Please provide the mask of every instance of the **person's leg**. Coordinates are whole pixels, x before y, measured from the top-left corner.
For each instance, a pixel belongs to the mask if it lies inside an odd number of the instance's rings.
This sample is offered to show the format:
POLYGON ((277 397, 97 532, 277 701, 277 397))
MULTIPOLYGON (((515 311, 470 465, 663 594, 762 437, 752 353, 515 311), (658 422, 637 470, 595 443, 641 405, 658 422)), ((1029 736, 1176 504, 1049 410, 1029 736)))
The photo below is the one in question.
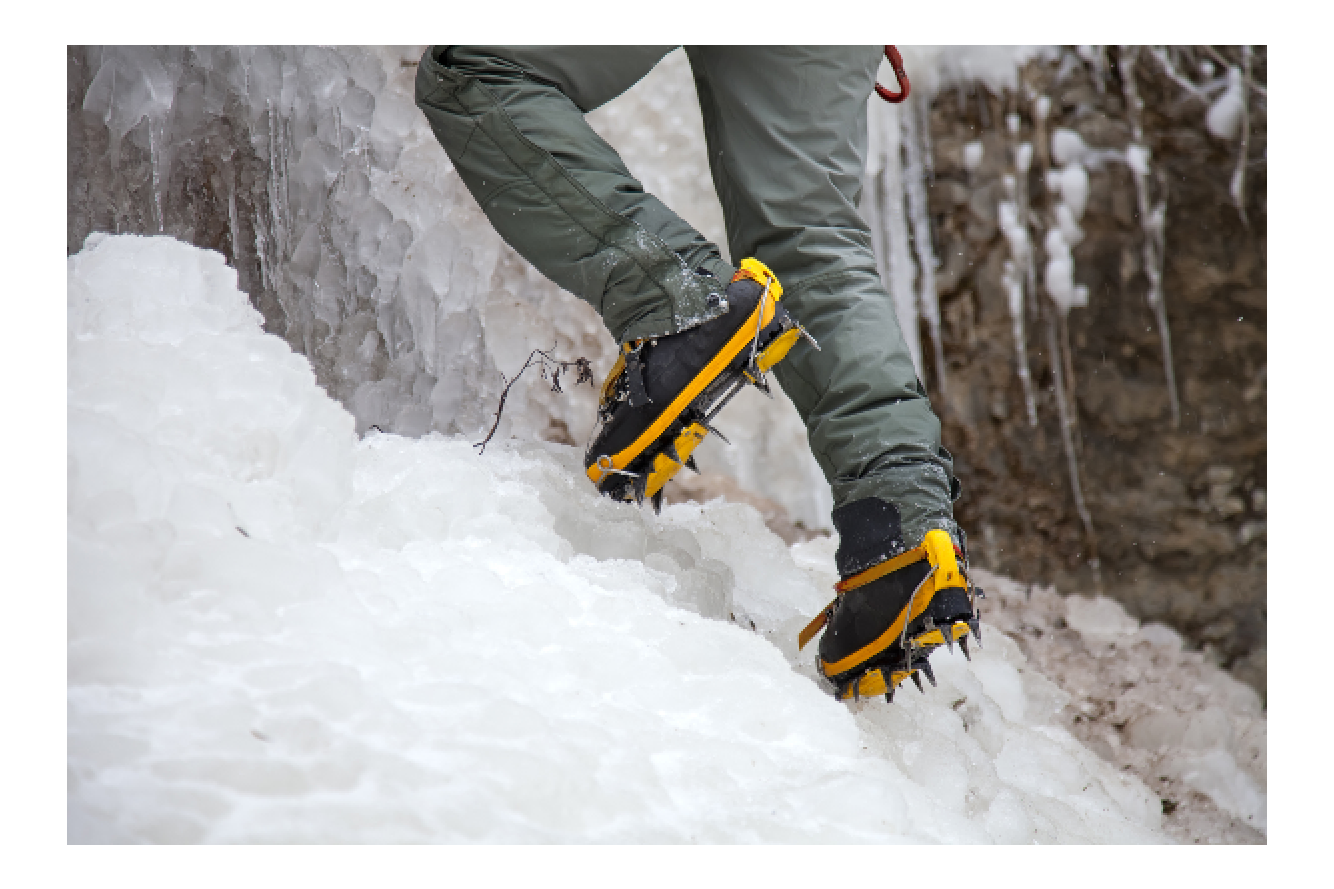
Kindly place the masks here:
POLYGON ((415 97, 458 173, 502 238, 550 279, 592 304, 617 342, 668 335, 699 325, 725 312, 718 298, 734 272, 715 246, 654 197, 630 174, 618 154, 586 124, 584 113, 622 93, 652 69, 671 47, 431 47, 419 63, 415 97))
POLYGON ((872 496, 884 499, 899 511, 904 546, 917 547, 931 528, 941 528, 962 544, 962 535, 952 517, 952 457, 940 446, 940 426, 917 376, 890 299, 876 272, 869 228, 858 211, 867 145, 867 104, 881 55, 880 47, 686 47, 696 78, 713 176, 724 210, 731 256, 755 256, 771 268, 785 287, 784 305, 818 339, 821 351, 800 344, 774 372, 806 423, 811 447, 831 486, 836 509, 872 496))

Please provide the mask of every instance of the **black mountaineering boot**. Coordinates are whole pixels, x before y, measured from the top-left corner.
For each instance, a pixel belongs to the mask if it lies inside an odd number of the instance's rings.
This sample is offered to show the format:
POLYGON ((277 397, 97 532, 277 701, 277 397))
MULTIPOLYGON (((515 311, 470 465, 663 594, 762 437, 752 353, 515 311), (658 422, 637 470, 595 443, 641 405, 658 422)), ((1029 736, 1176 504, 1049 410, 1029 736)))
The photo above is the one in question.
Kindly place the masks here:
POLYGON ((802 648, 824 627, 817 663, 820 672, 834 684, 840 701, 883 694, 891 701, 898 684, 910 677, 921 691, 920 672, 936 685, 927 655, 945 645, 952 651, 956 640, 967 657, 969 633, 978 638, 977 614, 974 603, 975 588, 968 582, 963 554, 942 529, 929 530, 921 546, 909 550, 901 540, 899 512, 895 506, 874 496, 840 506, 831 515, 841 538, 835 561, 842 580, 834 586, 838 597, 800 634, 799 644, 802 648))
POLYGON ((754 385, 769 394, 766 372, 784 358, 802 335, 815 346, 814 340, 779 304, 783 289, 771 271, 759 261, 748 257, 725 290, 726 312, 700 326, 669 336, 623 344, 620 356, 603 385, 598 415, 599 423, 585 457, 586 473, 602 493, 617 500, 641 503, 647 498, 659 509, 663 485, 684 465, 695 469, 692 452, 710 431, 727 441, 711 424, 716 415, 745 384, 754 385))

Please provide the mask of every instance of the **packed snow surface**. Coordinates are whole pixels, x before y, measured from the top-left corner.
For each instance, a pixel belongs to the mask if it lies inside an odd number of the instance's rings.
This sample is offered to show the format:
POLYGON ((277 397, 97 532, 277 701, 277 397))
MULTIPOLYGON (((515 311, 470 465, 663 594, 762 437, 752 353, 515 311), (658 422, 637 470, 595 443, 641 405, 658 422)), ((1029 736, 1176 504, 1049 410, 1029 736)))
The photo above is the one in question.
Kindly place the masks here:
POLYGON ((159 841, 1160 842, 1160 802, 1145 786, 1084 748, 1052 719, 1065 695, 1027 664, 1015 643, 983 624, 984 649, 973 658, 933 656, 941 687, 850 707, 833 701, 814 681, 811 651, 795 651, 796 630, 825 603, 832 539, 785 548, 743 504, 673 505, 660 515, 600 499, 582 477, 577 449, 543 442, 492 447, 480 458, 466 439, 354 434, 354 418, 320 389, 306 360, 268 334, 220 256, 165 238, 95 235, 68 263, 69 356, 68 829, 71 842, 159 841))

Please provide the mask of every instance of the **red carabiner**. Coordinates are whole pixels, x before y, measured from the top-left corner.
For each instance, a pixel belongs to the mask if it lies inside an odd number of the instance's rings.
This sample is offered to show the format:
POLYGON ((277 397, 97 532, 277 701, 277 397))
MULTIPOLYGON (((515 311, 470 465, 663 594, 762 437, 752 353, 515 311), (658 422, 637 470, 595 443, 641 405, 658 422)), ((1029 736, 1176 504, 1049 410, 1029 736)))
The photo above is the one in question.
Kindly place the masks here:
POLYGON ((892 92, 879 84, 875 83, 875 91, 887 102, 896 104, 902 102, 908 97, 910 89, 909 81, 903 66, 902 58, 895 46, 887 44, 884 48, 885 56, 894 72, 901 90, 897 93, 892 92))

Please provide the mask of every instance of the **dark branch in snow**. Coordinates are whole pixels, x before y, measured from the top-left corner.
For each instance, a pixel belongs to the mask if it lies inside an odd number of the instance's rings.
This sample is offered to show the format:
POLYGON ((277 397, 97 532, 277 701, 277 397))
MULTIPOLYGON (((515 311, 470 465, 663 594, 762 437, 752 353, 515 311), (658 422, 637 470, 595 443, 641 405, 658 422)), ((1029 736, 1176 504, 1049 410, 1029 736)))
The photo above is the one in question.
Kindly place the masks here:
POLYGON ((576 385, 586 382, 594 386, 594 380, 590 361, 583 356, 571 361, 559 360, 544 350, 534 349, 530 354, 524 364, 513 378, 506 378, 502 372, 501 377, 505 384, 501 394, 494 422, 485 439, 473 446, 479 448, 479 455, 483 454, 486 446, 496 434, 510 389, 524 372, 536 361, 542 378, 546 380, 550 372, 551 391, 558 393, 563 391, 560 382, 560 374, 572 367, 577 371, 576 385))

